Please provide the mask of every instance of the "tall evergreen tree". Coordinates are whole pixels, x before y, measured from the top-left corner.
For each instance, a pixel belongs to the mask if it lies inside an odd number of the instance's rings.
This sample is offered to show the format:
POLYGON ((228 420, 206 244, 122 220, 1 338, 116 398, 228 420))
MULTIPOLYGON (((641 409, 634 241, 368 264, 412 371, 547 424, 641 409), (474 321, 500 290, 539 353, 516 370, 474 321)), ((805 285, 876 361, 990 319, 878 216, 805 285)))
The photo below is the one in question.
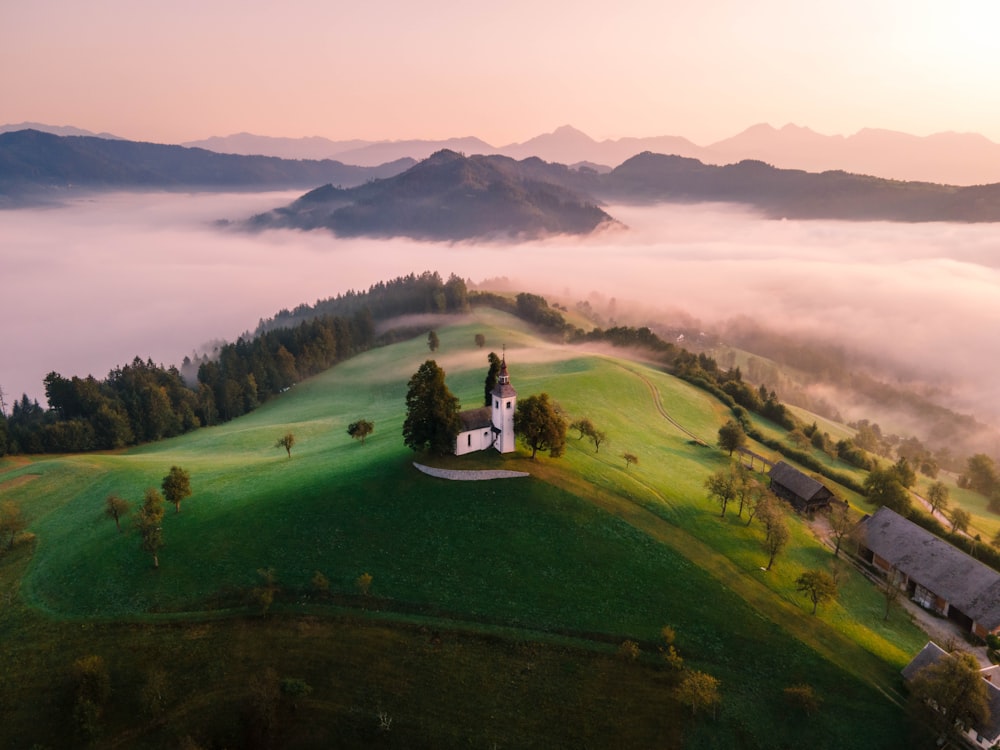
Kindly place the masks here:
POLYGON ((501 360, 494 352, 490 352, 488 356, 489 368, 485 379, 484 388, 484 406, 490 406, 492 399, 492 392, 497 383, 501 367, 501 360))
POLYGON ((445 382, 445 373, 434 360, 427 360, 409 380, 406 398, 407 413, 403 426, 404 443, 414 451, 427 450, 441 454, 451 453, 461 425, 459 417, 459 401, 450 391, 445 382))

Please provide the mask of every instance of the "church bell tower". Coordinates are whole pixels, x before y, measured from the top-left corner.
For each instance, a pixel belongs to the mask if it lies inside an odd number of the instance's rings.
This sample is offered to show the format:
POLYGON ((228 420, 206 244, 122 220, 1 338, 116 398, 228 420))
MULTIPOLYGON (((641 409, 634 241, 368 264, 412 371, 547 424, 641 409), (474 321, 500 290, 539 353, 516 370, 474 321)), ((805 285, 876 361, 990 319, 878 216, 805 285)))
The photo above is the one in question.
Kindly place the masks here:
POLYGON ((517 392, 511 385, 504 355, 496 384, 491 392, 492 398, 492 428, 494 436, 493 445, 501 454, 515 451, 514 416, 516 410, 517 392))

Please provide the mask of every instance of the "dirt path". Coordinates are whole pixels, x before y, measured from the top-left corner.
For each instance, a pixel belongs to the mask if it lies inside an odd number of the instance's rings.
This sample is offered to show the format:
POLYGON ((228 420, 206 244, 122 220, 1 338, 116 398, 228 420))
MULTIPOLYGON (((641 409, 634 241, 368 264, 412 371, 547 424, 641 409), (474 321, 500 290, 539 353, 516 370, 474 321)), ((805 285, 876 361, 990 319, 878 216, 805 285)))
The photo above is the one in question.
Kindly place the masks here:
POLYGON ((479 481, 527 477, 532 476, 527 472, 523 472, 504 470, 460 470, 442 469, 431 467, 414 462, 413 466, 423 473, 434 477, 456 481, 479 481))
POLYGON ((654 406, 663 418, 680 431, 691 438, 700 445, 706 446, 707 443, 673 418, 664 408, 660 394, 657 388, 650 380, 640 373, 619 362, 614 362, 620 367, 641 380, 647 387, 650 391, 653 401, 654 406))

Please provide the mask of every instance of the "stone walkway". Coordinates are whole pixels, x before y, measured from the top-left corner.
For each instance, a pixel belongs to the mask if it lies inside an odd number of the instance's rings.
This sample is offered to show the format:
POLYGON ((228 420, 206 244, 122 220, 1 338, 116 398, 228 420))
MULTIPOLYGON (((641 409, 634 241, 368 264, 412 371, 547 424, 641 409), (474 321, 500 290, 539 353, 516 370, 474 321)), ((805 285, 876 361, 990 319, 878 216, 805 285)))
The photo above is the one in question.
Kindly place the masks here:
POLYGON ((456 481, 478 481, 526 477, 531 475, 525 472, 502 470, 453 470, 433 468, 414 462, 413 466, 423 473, 439 478, 456 481))

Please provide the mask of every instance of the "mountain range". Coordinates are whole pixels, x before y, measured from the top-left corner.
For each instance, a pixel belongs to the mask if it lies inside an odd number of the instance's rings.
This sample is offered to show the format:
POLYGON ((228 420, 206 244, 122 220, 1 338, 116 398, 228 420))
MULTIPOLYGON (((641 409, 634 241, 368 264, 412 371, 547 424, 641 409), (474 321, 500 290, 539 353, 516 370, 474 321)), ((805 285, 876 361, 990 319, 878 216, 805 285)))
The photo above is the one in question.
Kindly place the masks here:
MULTIPOLYGON (((973 185, 1000 182, 1000 145, 978 134, 946 132, 922 137, 883 129, 865 128, 852 135, 823 135, 805 127, 789 124, 779 128, 759 123, 732 137, 702 146, 680 136, 629 137, 599 141, 568 125, 519 143, 495 146, 473 136, 435 140, 370 141, 361 139, 333 140, 317 136, 298 138, 259 136, 247 132, 186 142, 178 145, 231 154, 273 156, 286 159, 335 160, 350 165, 373 167, 401 159, 421 160, 442 149, 468 154, 498 154, 520 159, 535 156, 547 161, 573 165, 587 165, 603 173, 644 151, 695 158, 706 164, 723 165, 748 159, 759 160, 780 168, 819 171, 839 170, 900 180, 959 185, 973 185)), ((0 125, 0 132, 30 129, 61 135, 95 136, 111 140, 119 137, 106 133, 99 134, 68 126, 52 126, 36 123, 22 123, 14 125, 0 125)))
POLYGON ((422 239, 451 240, 498 237, 519 238, 556 233, 586 234, 614 220, 596 205, 600 203, 638 204, 715 202, 748 205, 769 218, 850 220, 1000 222, 1000 185, 962 187, 888 180, 836 171, 820 173, 779 169, 752 159, 724 166, 707 165, 695 159, 644 152, 605 174, 588 169, 574 169, 532 157, 520 161, 497 155, 467 157, 444 149, 398 175, 345 190, 328 185, 309 192, 291 204, 254 217, 250 226, 332 230, 339 235, 406 236, 422 239))
POLYGON ((361 167, 330 160, 314 161, 281 159, 276 157, 221 154, 202 149, 76 135, 60 136, 29 129, 0 133, 0 206, 54 196, 69 189, 162 189, 247 190, 307 188, 326 183, 353 185, 399 173, 415 163, 411 158, 378 167, 361 167))
POLYGON ((399 175, 345 190, 328 185, 309 192, 288 206, 255 216, 249 225, 256 228, 277 227, 307 229, 329 229, 341 236, 404 236, 426 240, 519 239, 554 234, 588 234, 600 226, 614 223, 614 219, 594 204, 594 200, 544 176, 554 173, 565 177, 568 170, 560 165, 549 165, 536 159, 519 162, 503 156, 465 156, 447 149, 437 152, 399 175))
POLYGON ((547 161, 573 165, 588 163, 603 172, 640 153, 649 152, 695 158, 706 164, 723 165, 748 159, 759 160, 780 168, 816 171, 839 170, 900 180, 934 182, 943 184, 970 185, 1000 182, 1000 145, 973 133, 940 133, 924 137, 880 129, 864 129, 850 136, 820 134, 808 128, 789 124, 779 129, 762 123, 726 139, 702 147, 680 136, 596 140, 568 125, 526 141, 497 147, 473 137, 440 140, 364 141, 333 141, 321 138, 288 139, 242 134, 183 144, 223 152, 273 155, 288 158, 334 158, 345 163, 373 166, 405 157, 420 160, 439 150, 447 149, 468 154, 498 154, 521 160, 533 155, 547 161))

